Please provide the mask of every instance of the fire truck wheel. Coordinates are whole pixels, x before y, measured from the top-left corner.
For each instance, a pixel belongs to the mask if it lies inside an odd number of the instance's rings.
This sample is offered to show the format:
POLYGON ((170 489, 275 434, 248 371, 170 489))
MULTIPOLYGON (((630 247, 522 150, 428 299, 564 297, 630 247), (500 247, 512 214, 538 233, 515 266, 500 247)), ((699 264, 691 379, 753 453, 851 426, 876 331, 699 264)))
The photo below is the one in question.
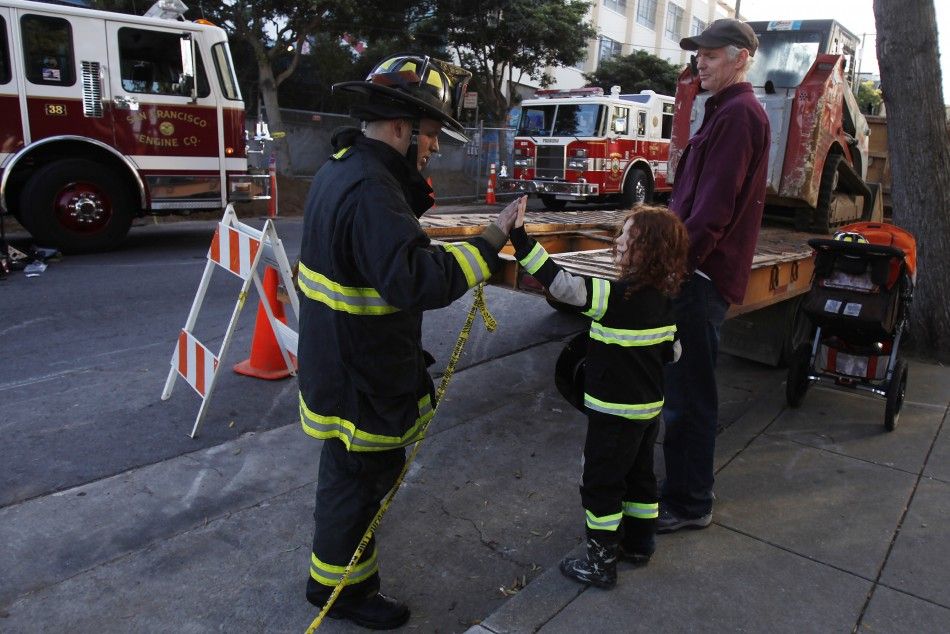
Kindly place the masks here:
POLYGON ((567 204, 567 200, 562 200, 550 195, 541 195, 540 199, 547 210, 556 211, 560 211, 566 208, 567 204))
POLYGON ((812 215, 811 225, 813 231, 824 234, 830 233, 832 222, 830 209, 838 182, 838 166, 844 158, 841 154, 829 154, 823 167, 816 207, 812 215))
POLYGON ((621 197, 621 209, 629 209, 640 204, 652 202, 652 192, 653 186, 651 178, 641 169, 634 168, 629 171, 625 180, 621 197))
POLYGON ((83 159, 67 159, 51 163, 39 169, 27 182, 21 194, 20 201, 24 223, 38 244, 54 246, 65 252, 75 253, 110 249, 118 245, 127 234, 131 225, 135 203, 131 192, 116 174, 101 164, 83 159))

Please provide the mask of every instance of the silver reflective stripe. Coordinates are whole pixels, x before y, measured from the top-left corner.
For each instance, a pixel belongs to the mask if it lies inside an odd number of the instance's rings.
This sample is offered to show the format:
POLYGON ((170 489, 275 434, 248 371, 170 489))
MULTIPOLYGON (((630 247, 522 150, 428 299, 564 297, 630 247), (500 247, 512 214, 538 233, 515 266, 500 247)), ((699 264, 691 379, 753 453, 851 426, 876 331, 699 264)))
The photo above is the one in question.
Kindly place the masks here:
POLYGON ((382 315, 397 312, 398 308, 388 305, 375 289, 364 287, 354 287, 344 286, 333 281, 321 274, 308 268, 302 262, 299 266, 298 284, 303 294, 310 299, 317 301, 336 311, 362 315, 382 315))
POLYGON ((519 260, 520 263, 527 272, 532 275, 536 273, 548 259, 548 255, 547 253, 540 243, 535 243, 534 247, 531 250, 523 259, 519 260))
POLYGON ((591 308, 582 313, 596 321, 602 319, 606 312, 609 298, 610 285, 608 281, 604 279, 593 277, 595 278, 591 278, 592 286, 591 308))
POLYGON ((308 408, 301 393, 299 397, 299 408, 302 426, 305 433, 318 439, 339 438, 350 451, 378 451, 399 448, 418 441, 422 437, 426 424, 435 414, 429 394, 423 397, 418 401, 419 416, 411 428, 401 436, 391 436, 368 433, 357 428, 354 423, 341 417, 317 414, 308 408))
POLYGON ((463 242, 461 243, 447 244, 443 245, 446 251, 454 257, 465 275, 466 281, 470 288, 481 282, 485 281, 491 275, 487 264, 482 257, 477 248, 468 243, 463 242))
POLYGON ((596 516, 588 510, 585 510, 586 516, 586 525, 590 528, 596 530, 616 531, 619 527, 622 519, 622 512, 601 517, 596 516))
POLYGON ((639 519, 650 519, 658 517, 658 503, 647 503, 623 502, 623 515, 639 519))
POLYGON ((652 403, 638 404, 611 403, 598 399, 586 393, 584 395, 584 405, 591 410, 634 420, 650 419, 658 415, 662 410, 663 404, 663 400, 652 403))
MULTIPOLYGON (((323 585, 334 586, 338 585, 342 579, 346 566, 339 566, 324 563, 312 553, 310 572, 311 578, 323 585)), ((354 566, 346 580, 346 585, 356 584, 365 581, 378 571, 377 551, 374 545, 371 556, 364 561, 354 566)))
POLYGON ((667 341, 672 341, 676 332, 676 325, 650 329, 640 330, 618 329, 604 326, 598 322, 592 322, 590 330, 590 337, 601 342, 625 347, 646 346, 658 344, 667 341))

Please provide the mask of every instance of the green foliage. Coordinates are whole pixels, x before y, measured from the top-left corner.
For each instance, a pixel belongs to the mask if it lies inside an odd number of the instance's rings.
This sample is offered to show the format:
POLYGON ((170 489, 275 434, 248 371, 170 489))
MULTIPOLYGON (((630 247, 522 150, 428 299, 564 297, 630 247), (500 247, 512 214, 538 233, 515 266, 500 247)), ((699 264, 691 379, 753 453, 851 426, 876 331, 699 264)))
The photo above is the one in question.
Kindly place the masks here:
POLYGON ((478 92, 482 111, 492 121, 504 121, 509 104, 506 98, 508 82, 518 83, 526 76, 546 86, 552 80, 544 71, 548 67, 573 65, 584 58, 588 40, 596 34, 584 20, 590 4, 587 0, 434 0, 434 9, 421 31, 439 38, 456 53, 463 66, 475 74, 470 87, 478 92))
POLYGON ((858 88, 857 100, 862 112, 868 114, 873 114, 877 112, 883 100, 881 90, 874 87, 874 83, 868 79, 859 83, 858 88))
POLYGON ((599 86, 608 94, 612 86, 619 85, 623 93, 637 93, 643 90, 652 90, 657 93, 671 96, 675 94, 677 78, 682 69, 656 56, 644 51, 636 51, 629 55, 615 57, 601 62, 593 73, 585 73, 585 77, 591 86, 599 86))

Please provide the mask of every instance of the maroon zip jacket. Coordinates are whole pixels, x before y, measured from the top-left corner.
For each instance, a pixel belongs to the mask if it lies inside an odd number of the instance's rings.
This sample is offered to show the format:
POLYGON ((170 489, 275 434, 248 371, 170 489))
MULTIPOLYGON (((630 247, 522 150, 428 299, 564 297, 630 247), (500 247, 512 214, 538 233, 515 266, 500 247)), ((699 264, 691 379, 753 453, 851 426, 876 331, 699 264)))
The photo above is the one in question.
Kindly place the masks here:
POLYGON ((731 304, 741 303, 745 293, 764 207, 770 142, 770 126, 764 109, 755 97, 751 84, 743 82, 725 88, 708 98, 702 125, 686 147, 677 168, 669 208, 684 221, 690 241, 688 266, 707 275, 725 300, 731 304))

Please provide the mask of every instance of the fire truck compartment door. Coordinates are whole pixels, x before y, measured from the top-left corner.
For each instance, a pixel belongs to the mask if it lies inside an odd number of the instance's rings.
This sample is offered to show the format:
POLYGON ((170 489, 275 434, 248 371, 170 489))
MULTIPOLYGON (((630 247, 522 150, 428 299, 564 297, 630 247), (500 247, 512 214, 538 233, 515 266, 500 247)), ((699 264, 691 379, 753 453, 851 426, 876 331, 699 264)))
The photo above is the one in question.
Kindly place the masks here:
POLYGON ((23 146, 23 140, 26 132, 21 114, 19 73, 12 47, 10 10, 5 7, 0 7, 0 56, 0 110, 3 114, 0 118, 0 167, 4 166, 12 154, 23 146))
POLYGON ((210 51, 197 30, 151 26, 109 21, 107 25, 109 48, 110 83, 113 99, 116 147, 139 167, 148 188, 152 209, 211 208, 221 205, 224 174, 221 120, 217 90, 208 71, 212 66, 210 51), (188 59, 193 50, 194 60, 188 59))

